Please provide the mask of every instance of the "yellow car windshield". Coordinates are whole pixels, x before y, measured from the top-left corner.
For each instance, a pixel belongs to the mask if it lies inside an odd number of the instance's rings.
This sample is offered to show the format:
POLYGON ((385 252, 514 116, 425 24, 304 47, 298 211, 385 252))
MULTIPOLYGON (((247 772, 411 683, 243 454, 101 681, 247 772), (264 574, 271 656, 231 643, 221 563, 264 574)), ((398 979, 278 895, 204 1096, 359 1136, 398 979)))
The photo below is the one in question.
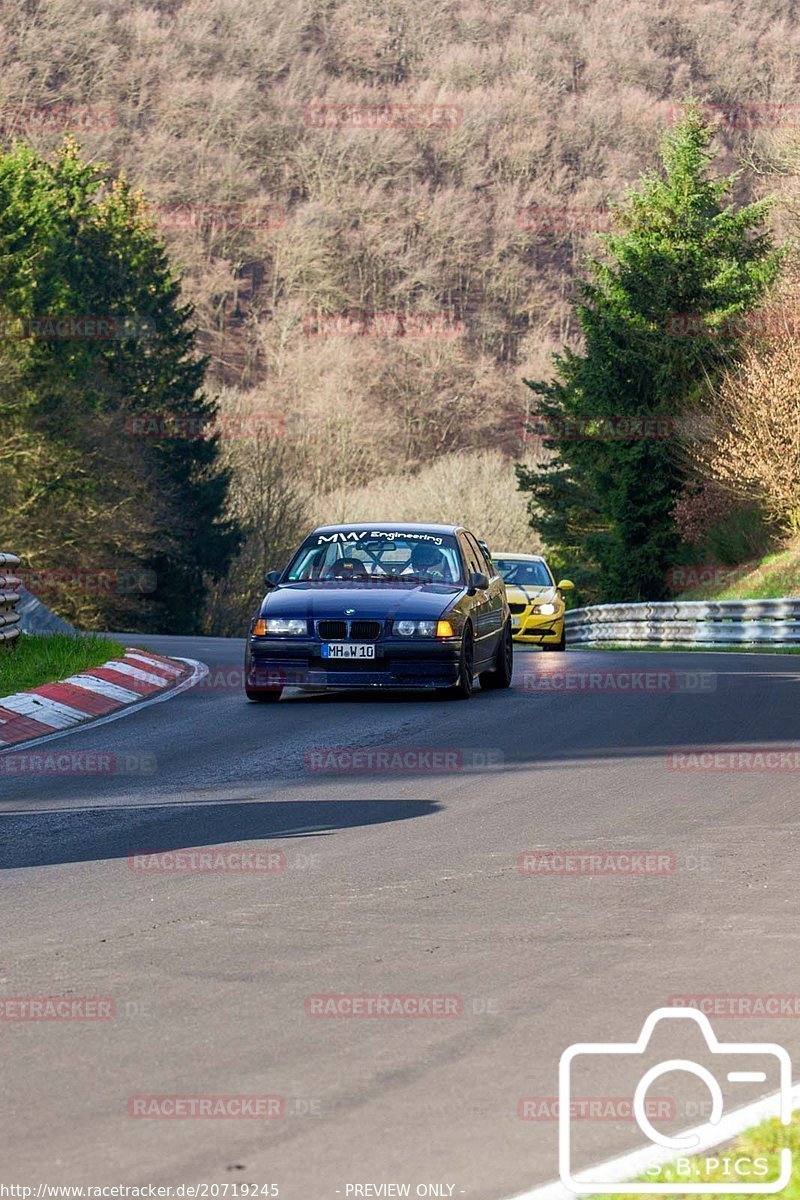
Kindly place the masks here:
POLYGON ((495 563, 506 584, 523 587, 554 587, 554 582, 544 562, 512 559, 494 559, 495 563))

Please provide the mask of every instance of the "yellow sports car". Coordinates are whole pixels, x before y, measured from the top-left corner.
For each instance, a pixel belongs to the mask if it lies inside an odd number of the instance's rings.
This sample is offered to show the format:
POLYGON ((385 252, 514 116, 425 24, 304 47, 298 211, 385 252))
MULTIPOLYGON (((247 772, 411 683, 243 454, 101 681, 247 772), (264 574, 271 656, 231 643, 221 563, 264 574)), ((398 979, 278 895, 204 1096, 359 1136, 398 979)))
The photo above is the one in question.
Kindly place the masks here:
POLYGON ((492 558, 505 582, 511 615, 513 640, 522 644, 538 644, 548 651, 563 651, 565 647, 564 615, 565 605, 561 593, 573 589, 574 585, 570 580, 561 580, 557 585, 544 558, 538 555, 497 552, 492 554, 492 558))

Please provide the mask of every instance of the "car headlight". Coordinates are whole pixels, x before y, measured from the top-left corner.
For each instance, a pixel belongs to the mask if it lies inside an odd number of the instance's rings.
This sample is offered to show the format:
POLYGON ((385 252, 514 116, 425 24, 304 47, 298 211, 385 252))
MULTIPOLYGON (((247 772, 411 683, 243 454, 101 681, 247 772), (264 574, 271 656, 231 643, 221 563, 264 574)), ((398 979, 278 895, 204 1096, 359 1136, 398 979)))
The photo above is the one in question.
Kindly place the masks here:
POLYGON ((557 611, 557 606, 552 603, 546 603, 534 608, 533 611, 542 615, 554 615, 557 611))
POLYGON ((436 630, 437 622, 428 620, 419 621, 402 619, 393 623, 393 631, 397 634, 403 637, 432 637, 436 636, 436 630))
POLYGON ((393 632, 402 637, 447 638, 455 636, 451 622, 447 620, 424 620, 418 621, 404 619, 393 622, 393 632))
POLYGON ((303 619, 269 618, 256 620, 253 632, 255 636, 272 635, 297 636, 305 636, 308 631, 307 621, 303 619))

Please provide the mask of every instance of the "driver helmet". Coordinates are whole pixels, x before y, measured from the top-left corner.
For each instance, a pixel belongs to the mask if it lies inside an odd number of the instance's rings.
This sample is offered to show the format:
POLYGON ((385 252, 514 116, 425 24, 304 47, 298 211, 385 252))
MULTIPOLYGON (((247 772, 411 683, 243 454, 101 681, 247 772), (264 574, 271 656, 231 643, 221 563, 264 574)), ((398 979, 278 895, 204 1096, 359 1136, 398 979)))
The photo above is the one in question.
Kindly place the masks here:
POLYGON ((421 543, 413 547, 410 559, 410 565, 415 573, 430 573, 434 571, 440 574, 444 574, 445 566, 445 561, 440 551, 433 546, 421 543))

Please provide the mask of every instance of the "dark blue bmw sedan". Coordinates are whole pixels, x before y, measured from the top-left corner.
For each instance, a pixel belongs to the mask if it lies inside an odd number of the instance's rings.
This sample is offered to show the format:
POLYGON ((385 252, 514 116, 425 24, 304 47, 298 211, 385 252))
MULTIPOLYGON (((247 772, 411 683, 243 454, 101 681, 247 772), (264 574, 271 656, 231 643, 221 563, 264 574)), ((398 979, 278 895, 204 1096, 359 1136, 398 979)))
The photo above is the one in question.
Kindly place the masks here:
POLYGON ((325 686, 339 688, 434 689, 454 698, 469 698, 477 675, 483 688, 508 688, 512 674, 512 639, 510 615, 503 580, 473 534, 460 526, 364 523, 320 527, 305 540, 282 573, 269 572, 266 577, 268 591, 250 627, 245 660, 245 694, 252 701, 278 701, 285 686, 325 686))

